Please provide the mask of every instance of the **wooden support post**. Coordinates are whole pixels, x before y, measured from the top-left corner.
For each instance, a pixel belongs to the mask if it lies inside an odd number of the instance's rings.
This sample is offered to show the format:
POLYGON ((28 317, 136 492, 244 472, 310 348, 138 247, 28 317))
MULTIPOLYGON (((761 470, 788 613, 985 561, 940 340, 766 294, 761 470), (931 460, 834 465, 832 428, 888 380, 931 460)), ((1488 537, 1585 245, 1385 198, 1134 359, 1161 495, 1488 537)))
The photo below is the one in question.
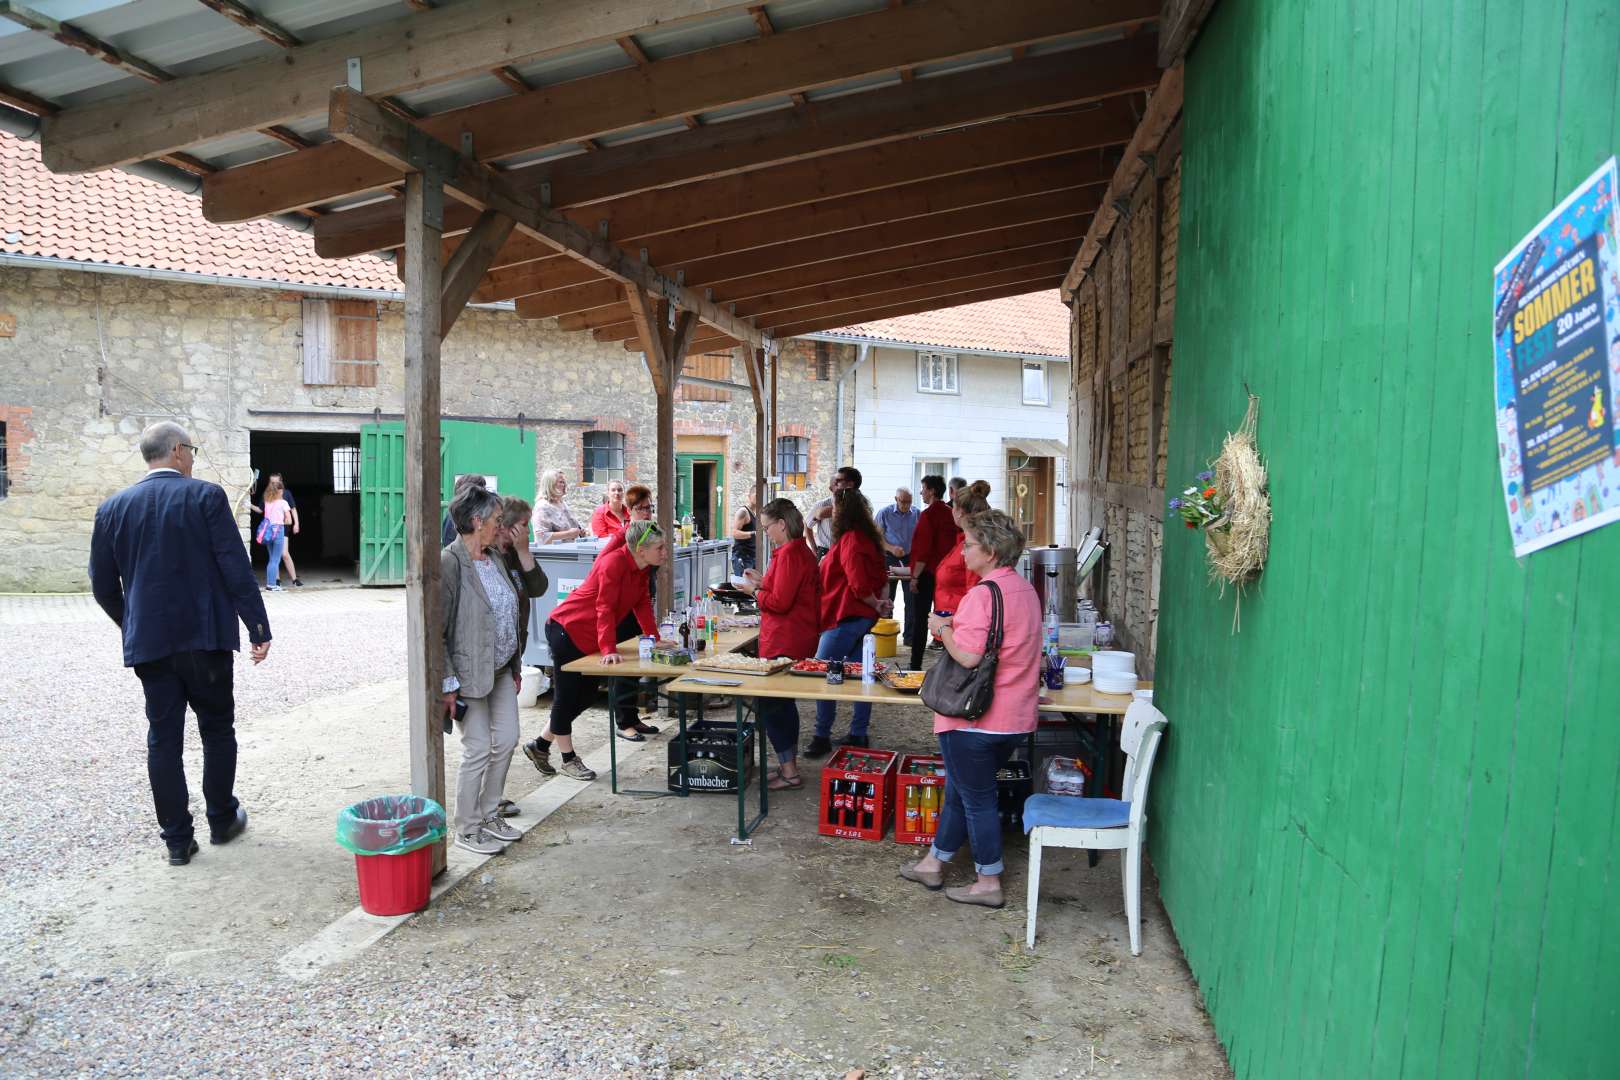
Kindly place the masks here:
MULTIPOLYGON (((412 792, 445 805, 445 778, 441 693, 436 681, 437 657, 442 652, 443 620, 439 579, 441 462, 440 456, 441 238, 443 187, 439 176, 417 172, 406 178, 405 316, 406 562, 407 606, 408 714, 412 792)), ((445 846, 441 842, 434 851, 434 874, 445 868, 445 846)))
MULTIPOLYGON (((755 456, 754 489, 759 506, 763 508, 773 497, 766 478, 771 473, 774 442, 770 437, 771 428, 769 390, 766 373, 769 354, 766 350, 739 346, 738 353, 746 368, 755 411, 755 456)), ((756 524, 756 563, 760 572, 764 573, 769 564, 769 544, 756 524)))
POLYGON ((657 466, 655 500, 657 522, 670 544, 671 556, 658 573, 659 604, 674 606, 674 539, 675 467, 674 394, 686 350, 698 321, 690 311, 678 311, 672 328, 668 303, 631 284, 626 284, 626 293, 656 394, 656 456, 657 466))

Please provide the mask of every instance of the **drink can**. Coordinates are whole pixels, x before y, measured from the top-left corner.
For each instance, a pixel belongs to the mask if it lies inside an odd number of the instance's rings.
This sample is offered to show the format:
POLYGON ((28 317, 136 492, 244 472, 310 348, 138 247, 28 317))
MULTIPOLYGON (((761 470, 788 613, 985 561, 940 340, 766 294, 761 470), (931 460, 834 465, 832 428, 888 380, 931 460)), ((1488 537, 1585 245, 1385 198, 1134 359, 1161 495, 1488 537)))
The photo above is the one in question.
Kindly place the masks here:
POLYGON ((844 683, 844 662, 840 660, 829 660, 827 664, 826 683, 834 685, 838 685, 844 683))

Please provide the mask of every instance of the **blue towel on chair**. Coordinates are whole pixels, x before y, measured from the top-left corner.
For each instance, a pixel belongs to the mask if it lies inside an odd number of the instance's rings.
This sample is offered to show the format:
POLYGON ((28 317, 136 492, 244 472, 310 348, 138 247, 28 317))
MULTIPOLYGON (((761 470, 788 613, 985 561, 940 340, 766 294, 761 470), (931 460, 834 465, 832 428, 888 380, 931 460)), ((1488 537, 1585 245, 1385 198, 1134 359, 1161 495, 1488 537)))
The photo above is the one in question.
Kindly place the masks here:
POLYGON ((1128 825, 1131 803, 1123 801, 1105 798, 1086 798, 1060 795, 1036 794, 1026 800, 1023 811, 1023 824, 1026 835, 1038 826, 1066 828, 1118 828, 1128 825))

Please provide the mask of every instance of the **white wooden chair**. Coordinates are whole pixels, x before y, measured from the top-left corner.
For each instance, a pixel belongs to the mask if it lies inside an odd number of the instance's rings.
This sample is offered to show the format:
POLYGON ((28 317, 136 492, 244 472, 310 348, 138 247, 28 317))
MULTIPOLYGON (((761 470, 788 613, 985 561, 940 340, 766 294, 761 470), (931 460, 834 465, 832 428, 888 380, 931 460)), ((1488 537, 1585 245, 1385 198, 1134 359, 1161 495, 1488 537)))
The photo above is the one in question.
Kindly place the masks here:
POLYGON ((1127 710, 1119 740, 1127 759, 1121 791, 1129 801, 1044 794, 1030 795, 1023 810, 1024 829, 1029 835, 1026 947, 1033 949, 1036 935, 1036 914, 1043 846, 1100 850, 1118 849, 1123 851, 1123 888, 1132 955, 1140 955, 1140 864, 1145 834, 1148 791, 1154 759, 1168 720, 1151 703, 1135 700, 1127 710))

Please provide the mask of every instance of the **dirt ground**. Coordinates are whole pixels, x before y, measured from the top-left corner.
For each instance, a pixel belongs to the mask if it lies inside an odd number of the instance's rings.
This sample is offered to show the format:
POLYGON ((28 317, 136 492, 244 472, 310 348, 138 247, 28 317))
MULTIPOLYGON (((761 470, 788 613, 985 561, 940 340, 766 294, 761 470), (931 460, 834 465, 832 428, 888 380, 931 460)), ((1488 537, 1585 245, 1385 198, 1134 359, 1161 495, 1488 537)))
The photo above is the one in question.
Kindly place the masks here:
MULTIPOLYGON (((854 1066, 884 1077, 1222 1077, 1230 1075, 1156 895, 1144 894, 1144 955, 1129 955, 1116 855, 1089 870, 1083 852, 1047 852, 1036 951, 1024 951, 1025 840, 1008 836, 1008 907, 998 912, 958 906, 895 875, 914 848, 818 836, 813 764, 804 790, 772 794, 771 813, 748 846, 734 846, 735 798, 707 793, 685 799, 612 796, 605 773, 607 714, 595 709, 578 722, 580 749, 604 773, 510 847, 361 954, 300 981, 282 963, 358 904, 352 858, 333 841, 334 816, 342 806, 369 795, 407 789, 403 682, 395 678, 242 720, 238 794, 251 813, 249 832, 228 847, 204 847, 189 868, 168 868, 156 841, 125 844, 66 875, 0 885, 0 1045, 13 1037, 52 1061, 39 1033, 49 1027, 67 1046, 100 1020, 118 1037, 108 996, 179 992, 184 1000, 252 985, 266 1010, 311 1011, 311 993, 373 992, 401 980, 470 982, 538 1026, 569 1010, 626 1034, 665 1069, 635 1075, 841 1076, 854 1066), (30 1003, 43 986, 56 987, 50 1007, 30 1003)), ((924 710, 885 708, 874 715, 874 743, 889 749, 927 751, 932 743, 924 710)), ((667 732, 621 757, 622 781, 656 788, 664 777, 667 732)), ((434 1013, 425 1036, 459 1048, 492 1038, 487 1026, 443 1027, 434 1013)), ((518 755, 507 793, 531 803, 544 792, 540 776, 518 755)), ((200 768, 193 730, 187 760, 195 797, 200 768)), ((532 1075, 616 1075, 612 1072, 556 1067, 532 1075)), ((525 737, 540 729, 542 710, 521 711, 525 737)), ((451 739, 446 766, 453 789, 458 753, 451 739)), ((955 875, 972 874, 964 851, 955 875)))

